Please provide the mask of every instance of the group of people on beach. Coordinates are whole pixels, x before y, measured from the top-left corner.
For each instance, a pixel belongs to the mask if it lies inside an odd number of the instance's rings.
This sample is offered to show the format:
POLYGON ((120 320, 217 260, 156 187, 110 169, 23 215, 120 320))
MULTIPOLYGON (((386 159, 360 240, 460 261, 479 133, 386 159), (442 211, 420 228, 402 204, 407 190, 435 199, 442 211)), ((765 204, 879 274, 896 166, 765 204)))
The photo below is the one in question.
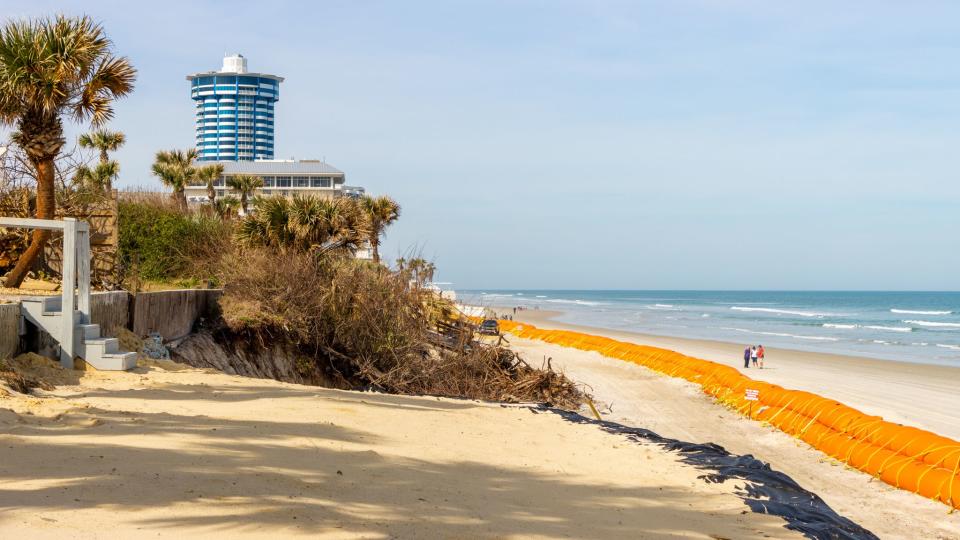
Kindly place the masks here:
POLYGON ((752 362, 753 367, 757 367, 763 370, 764 364, 764 358, 765 354, 764 347, 761 345, 751 346, 746 347, 744 351, 744 367, 749 368, 752 362))

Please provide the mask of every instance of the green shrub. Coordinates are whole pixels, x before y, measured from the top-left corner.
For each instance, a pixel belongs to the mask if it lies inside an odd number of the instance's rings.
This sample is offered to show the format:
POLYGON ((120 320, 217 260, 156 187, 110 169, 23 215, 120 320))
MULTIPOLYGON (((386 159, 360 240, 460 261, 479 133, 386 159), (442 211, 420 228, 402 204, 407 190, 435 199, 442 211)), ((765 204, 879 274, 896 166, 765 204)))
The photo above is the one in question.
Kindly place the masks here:
POLYGON ((144 202, 120 201, 119 206, 119 244, 120 256, 128 275, 136 271, 140 279, 161 281, 172 280, 196 281, 208 277, 196 275, 196 258, 223 250, 224 244, 230 242, 229 225, 223 223, 216 218, 199 214, 184 214, 169 206, 144 202))

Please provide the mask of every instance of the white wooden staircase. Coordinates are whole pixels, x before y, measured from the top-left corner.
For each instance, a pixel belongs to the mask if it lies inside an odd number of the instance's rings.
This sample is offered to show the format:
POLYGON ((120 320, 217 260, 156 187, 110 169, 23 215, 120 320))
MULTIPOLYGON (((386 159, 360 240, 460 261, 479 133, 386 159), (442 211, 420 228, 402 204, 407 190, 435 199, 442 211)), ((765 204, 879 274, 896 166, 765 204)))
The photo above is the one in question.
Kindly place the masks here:
POLYGON ((61 344, 61 356, 70 355, 83 359, 86 363, 99 370, 128 370, 135 367, 137 354, 133 352, 122 352, 119 347, 119 341, 115 338, 102 338, 100 325, 90 323, 87 316, 78 310, 74 310, 72 320, 62 315, 62 298, 56 297, 25 299, 21 301, 22 313, 27 320, 54 337, 62 336, 66 334, 63 330, 63 324, 72 324, 74 328, 73 334, 73 348, 69 350, 61 344))
POLYGON ((25 318, 58 341, 60 348, 60 361, 63 368, 74 369, 74 358, 79 357, 94 368, 104 370, 128 370, 136 366, 136 353, 119 351, 119 341, 114 338, 102 338, 100 326, 90 322, 90 260, 89 227, 87 223, 71 218, 58 220, 7 218, 0 216, 0 226, 63 231, 62 297, 44 297, 21 300, 21 310, 25 318))

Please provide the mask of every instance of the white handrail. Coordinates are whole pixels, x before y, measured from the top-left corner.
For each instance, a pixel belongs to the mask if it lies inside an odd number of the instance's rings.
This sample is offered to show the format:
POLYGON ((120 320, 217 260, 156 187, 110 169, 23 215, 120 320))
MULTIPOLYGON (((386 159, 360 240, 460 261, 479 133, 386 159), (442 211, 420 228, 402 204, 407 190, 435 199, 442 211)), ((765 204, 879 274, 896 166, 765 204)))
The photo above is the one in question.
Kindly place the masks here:
POLYGON ((10 227, 38 229, 55 230, 64 230, 64 222, 54 220, 19 218, 12 218, 0 216, 0 226, 10 227))

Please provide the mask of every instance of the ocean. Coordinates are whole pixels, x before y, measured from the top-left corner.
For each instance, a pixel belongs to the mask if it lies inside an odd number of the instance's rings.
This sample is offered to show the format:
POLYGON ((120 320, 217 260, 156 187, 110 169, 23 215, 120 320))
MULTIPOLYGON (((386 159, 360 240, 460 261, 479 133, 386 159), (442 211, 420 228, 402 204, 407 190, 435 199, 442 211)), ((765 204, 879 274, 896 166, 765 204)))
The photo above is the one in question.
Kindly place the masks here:
POLYGON ((466 303, 489 306, 515 306, 565 311, 557 320, 568 323, 666 336, 714 340, 742 344, 762 344, 766 346, 921 363, 960 366, 960 292, 816 292, 794 291, 635 291, 559 290, 474 290, 457 292, 460 300, 466 303))

